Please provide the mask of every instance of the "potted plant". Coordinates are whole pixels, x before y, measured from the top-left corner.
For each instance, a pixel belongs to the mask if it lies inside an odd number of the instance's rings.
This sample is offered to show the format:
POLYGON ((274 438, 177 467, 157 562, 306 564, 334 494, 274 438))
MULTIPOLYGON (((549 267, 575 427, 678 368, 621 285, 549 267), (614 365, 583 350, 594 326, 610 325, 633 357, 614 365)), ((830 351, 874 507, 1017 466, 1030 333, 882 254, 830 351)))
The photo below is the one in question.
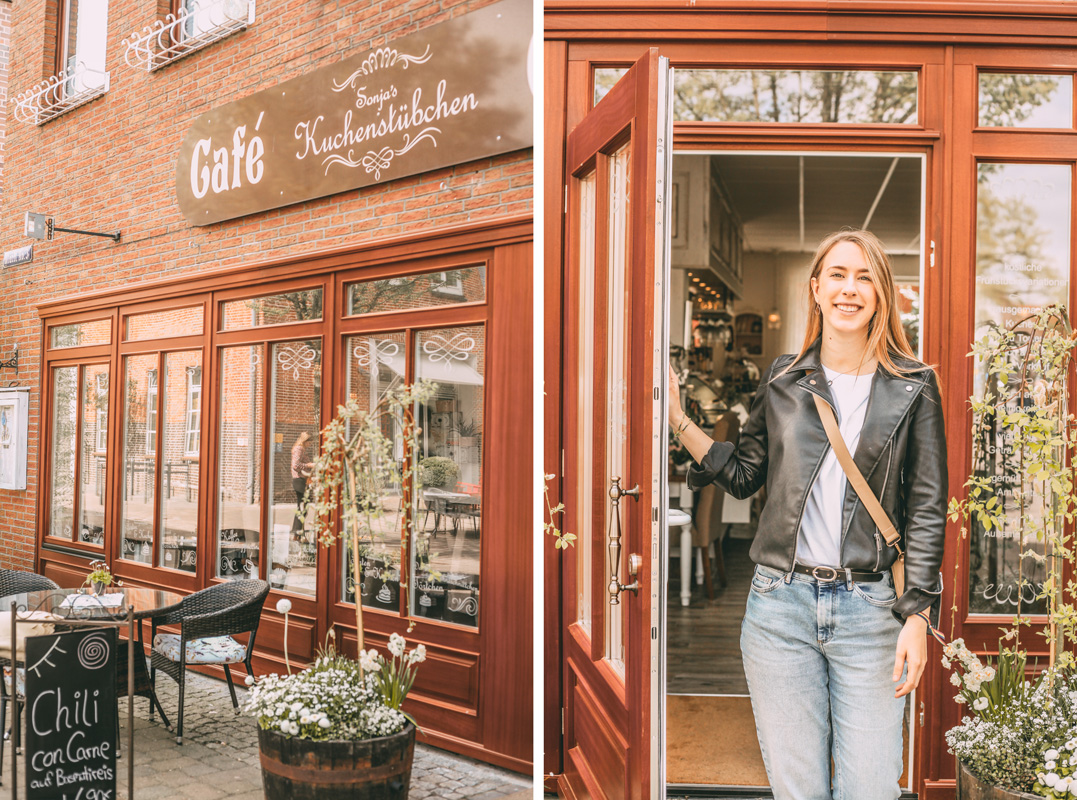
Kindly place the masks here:
POLYGON ((425 660, 425 647, 420 645, 405 654, 406 641, 394 632, 388 644, 391 658, 387 660, 372 649, 361 652, 358 661, 338 653, 330 640, 311 667, 295 674, 269 675, 253 683, 245 709, 258 720, 264 792, 267 800, 320 800, 353 799, 406 800, 409 791, 416 725, 400 708, 413 682, 418 664, 425 660))
POLYGON ((111 586, 115 583, 117 586, 122 585, 119 581, 116 581, 111 573, 106 561, 102 560, 94 560, 90 562, 91 571, 87 576, 84 582, 83 586, 90 586, 94 596, 104 594, 107 587, 111 586))
POLYGON ((428 488, 437 488, 454 487, 459 479, 460 468, 451 458, 436 456, 432 456, 422 459, 419 463, 419 476, 422 486, 428 488))
MULTIPOLYGON (((943 666, 955 669, 950 681, 960 689, 955 700, 969 711, 960 725, 947 732, 947 744, 958 759, 958 798, 1077 797, 1077 781, 1072 779, 1077 762, 1077 681, 1071 649, 1077 638, 1077 584, 1062 577, 1072 573, 1075 552, 1068 529, 1077 511, 1077 418, 1068 411, 1069 375, 1077 360, 1077 335, 1064 308, 1054 305, 1005 327, 994 326, 975 344, 971 353, 984 367, 983 390, 970 400, 973 414, 974 472, 966 482, 964 496, 950 500, 950 521, 959 522, 962 540, 972 528, 1018 542, 1017 611, 1011 628, 1003 630, 994 666, 981 664, 959 639, 944 645, 943 666), (1021 645, 1022 629, 1032 626, 1026 597, 1045 613, 1046 667, 1035 680, 1026 680, 1027 647, 1021 645), (998 468, 1008 470, 999 481, 998 468)), ((956 598, 951 613, 951 633, 958 613, 956 598)))

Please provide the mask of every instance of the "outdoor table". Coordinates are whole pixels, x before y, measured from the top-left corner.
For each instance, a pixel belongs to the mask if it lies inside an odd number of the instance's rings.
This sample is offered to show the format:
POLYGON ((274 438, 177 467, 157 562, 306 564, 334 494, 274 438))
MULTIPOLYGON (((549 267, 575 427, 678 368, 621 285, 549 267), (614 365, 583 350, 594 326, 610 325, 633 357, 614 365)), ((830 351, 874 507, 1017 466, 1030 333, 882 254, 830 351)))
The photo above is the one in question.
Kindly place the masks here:
MULTIPOLYGON (((165 590, 137 587, 109 587, 101 597, 85 594, 82 588, 38 591, 11 595, 0 599, 0 613, 9 613, 11 604, 15 604, 17 612, 45 611, 60 618, 59 625, 64 617, 81 620, 94 619, 108 619, 113 620, 126 618, 129 607, 135 621, 140 621, 135 630, 140 654, 145 653, 142 620, 162 615, 176 608, 183 599, 183 595, 165 590), (101 599, 109 595, 122 595, 117 605, 103 605, 101 599), (87 599, 74 601, 74 605, 65 602, 70 597, 87 599)), ((136 672, 135 686, 127 689, 135 694, 146 697, 151 701, 151 709, 156 708, 167 728, 171 727, 149 679, 144 656, 140 659, 135 658, 136 672)), ((126 671, 123 676, 126 681, 126 671)))

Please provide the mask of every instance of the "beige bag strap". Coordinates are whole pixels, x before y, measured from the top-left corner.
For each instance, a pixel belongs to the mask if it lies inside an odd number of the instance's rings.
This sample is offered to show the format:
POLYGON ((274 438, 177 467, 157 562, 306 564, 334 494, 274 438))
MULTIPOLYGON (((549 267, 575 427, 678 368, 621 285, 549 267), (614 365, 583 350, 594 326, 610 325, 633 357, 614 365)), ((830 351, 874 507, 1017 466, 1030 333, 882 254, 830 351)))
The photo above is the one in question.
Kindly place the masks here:
POLYGON ((900 537, 883 508, 856 465, 841 434, 832 408, 823 398, 813 392, 813 398, 827 435, 838 461, 857 494, 879 529, 887 544, 894 547, 901 553, 901 549, 899 545, 900 537))

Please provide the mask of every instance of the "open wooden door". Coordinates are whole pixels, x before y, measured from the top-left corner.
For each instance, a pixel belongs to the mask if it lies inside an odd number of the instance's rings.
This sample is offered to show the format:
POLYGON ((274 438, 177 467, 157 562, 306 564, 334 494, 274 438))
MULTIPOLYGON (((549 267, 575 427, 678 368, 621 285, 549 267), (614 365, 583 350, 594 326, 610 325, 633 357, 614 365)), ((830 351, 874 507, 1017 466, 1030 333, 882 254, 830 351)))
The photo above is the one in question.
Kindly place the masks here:
POLYGON ((668 270, 668 198, 671 141, 670 72, 667 61, 651 48, 568 136, 566 160, 568 179, 565 264, 564 491, 566 529, 579 537, 564 561, 564 772, 559 787, 569 798, 649 798, 660 797, 661 612, 666 504, 666 409, 668 270))

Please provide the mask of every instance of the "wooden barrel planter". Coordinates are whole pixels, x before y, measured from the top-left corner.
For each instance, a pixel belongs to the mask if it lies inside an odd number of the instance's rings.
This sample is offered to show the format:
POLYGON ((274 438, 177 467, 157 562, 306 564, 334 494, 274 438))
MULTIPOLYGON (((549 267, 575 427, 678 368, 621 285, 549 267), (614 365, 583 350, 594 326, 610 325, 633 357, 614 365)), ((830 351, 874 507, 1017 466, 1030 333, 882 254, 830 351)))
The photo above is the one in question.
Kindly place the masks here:
POLYGON ((1044 800, 1040 797, 1029 793, 1010 790, 983 783, 962 763, 958 760, 957 779, 957 800, 1044 800))
POLYGON ((277 731, 259 729, 259 742, 264 791, 267 800, 387 800, 406 800, 409 789, 415 742, 415 726, 409 722, 403 731, 389 736, 357 741, 343 740, 314 741, 286 736, 277 731))

